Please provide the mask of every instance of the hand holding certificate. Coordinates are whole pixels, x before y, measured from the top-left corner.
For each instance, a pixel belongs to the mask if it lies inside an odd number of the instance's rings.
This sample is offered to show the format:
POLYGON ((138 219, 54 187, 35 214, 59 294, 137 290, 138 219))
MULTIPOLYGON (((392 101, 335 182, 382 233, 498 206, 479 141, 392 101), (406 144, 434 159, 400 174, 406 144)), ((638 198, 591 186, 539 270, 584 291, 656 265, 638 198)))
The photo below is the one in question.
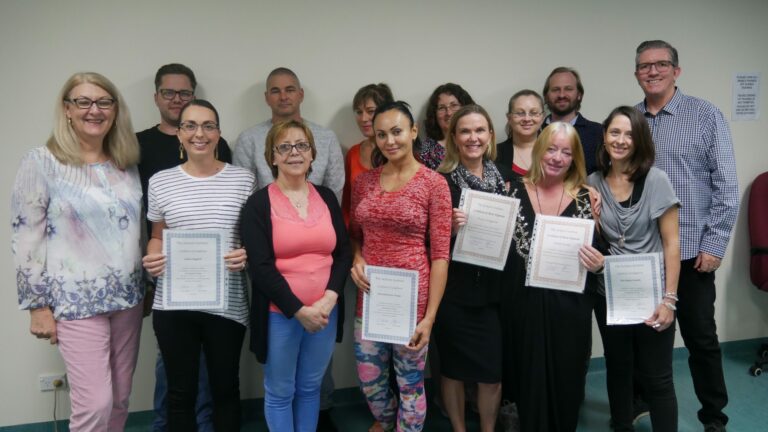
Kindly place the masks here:
POLYGON ((370 289, 368 293, 364 293, 362 319, 362 339, 367 340, 407 345, 416 328, 419 272, 417 271, 366 265, 365 272, 370 284, 370 289))
POLYGON ((467 223, 460 228, 457 235, 452 255, 453 260, 490 268, 503 271, 511 243, 518 211, 520 200, 505 196, 467 189, 463 189, 460 202, 460 207, 467 216, 467 223))
POLYGON ((661 260, 661 254, 657 253, 609 256, 605 256, 605 283, 607 312, 606 321, 607 325, 628 324, 638 324, 644 322, 653 315, 656 308, 661 302, 663 297, 663 282, 661 260))
POLYGON ((223 256, 227 246, 226 235, 223 231, 181 230, 167 230, 163 230, 163 247, 167 262, 163 277, 163 308, 167 310, 182 309, 180 310, 225 309, 227 301, 227 286, 228 274, 223 256))
POLYGON ((589 219, 540 215, 536 216, 528 261, 525 285, 582 293, 586 282, 587 270, 580 262, 578 252, 581 247, 592 243, 594 228, 594 221, 589 219))

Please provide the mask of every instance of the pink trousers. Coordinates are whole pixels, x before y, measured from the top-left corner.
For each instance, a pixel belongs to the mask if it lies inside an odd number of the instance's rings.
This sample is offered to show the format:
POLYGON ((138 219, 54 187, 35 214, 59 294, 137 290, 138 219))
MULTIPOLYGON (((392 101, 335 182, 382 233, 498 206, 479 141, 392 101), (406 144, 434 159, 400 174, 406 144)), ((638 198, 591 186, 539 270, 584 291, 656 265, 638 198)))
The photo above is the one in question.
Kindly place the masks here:
POLYGON ((142 320, 142 306, 138 305, 126 310, 107 313, 84 319, 57 322, 58 345, 65 364, 70 388, 71 412, 69 430, 73 432, 98 431, 123 431, 128 412, 128 406, 132 383, 132 379, 137 360, 142 320))

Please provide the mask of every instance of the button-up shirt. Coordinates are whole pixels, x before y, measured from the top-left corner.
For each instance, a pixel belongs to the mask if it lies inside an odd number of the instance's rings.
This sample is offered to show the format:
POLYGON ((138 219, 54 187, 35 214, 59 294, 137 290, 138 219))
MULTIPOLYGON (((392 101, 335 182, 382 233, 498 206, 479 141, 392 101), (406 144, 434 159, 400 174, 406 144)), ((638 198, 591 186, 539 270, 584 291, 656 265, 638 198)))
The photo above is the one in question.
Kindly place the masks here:
POLYGON ((677 88, 673 97, 656 115, 647 112, 645 101, 636 105, 636 109, 644 115, 651 129, 656 151, 655 165, 666 172, 682 205, 679 213, 681 260, 693 259, 701 252, 723 258, 738 212, 739 194, 732 140, 728 124, 720 110, 707 101, 685 95, 677 88))

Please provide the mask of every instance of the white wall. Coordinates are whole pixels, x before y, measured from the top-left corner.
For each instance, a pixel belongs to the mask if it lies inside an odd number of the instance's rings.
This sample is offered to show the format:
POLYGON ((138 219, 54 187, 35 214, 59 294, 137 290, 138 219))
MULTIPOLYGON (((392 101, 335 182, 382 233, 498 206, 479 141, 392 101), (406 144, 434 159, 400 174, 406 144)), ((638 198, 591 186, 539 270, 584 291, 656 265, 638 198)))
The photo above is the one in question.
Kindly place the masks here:
MULTIPOLYGON (((50 132, 55 95, 70 74, 84 69, 103 73, 119 86, 129 105, 137 131, 153 125, 159 120, 152 100, 154 71, 162 64, 181 61, 194 69, 201 84, 200 96, 210 99, 220 110, 224 137, 233 142, 241 130, 269 116, 262 97, 265 76, 275 66, 288 66, 298 73, 306 92, 302 115, 334 129, 346 148, 359 140, 350 106, 353 93, 365 83, 385 81, 423 116, 425 102, 433 87, 448 81, 458 82, 492 113, 497 129, 502 132, 506 100, 519 88, 541 89, 544 78, 555 65, 571 65, 581 72, 586 90, 583 114, 599 122, 615 105, 636 103, 642 95, 632 75, 634 49, 641 40, 663 38, 679 48, 683 72, 678 83, 685 92, 712 100, 730 118, 731 77, 734 72, 759 72, 768 80, 768 27, 768 4, 763 0, 717 0, 574 1, 377 1, 270 2, 264 1, 136 1, 129 2, 0 0, 0 122, 5 151, 0 164, 0 202, 7 204, 17 164, 26 150, 43 144, 50 132)), ((64 370, 58 351, 28 334, 28 313, 18 311, 9 243, 10 228, 0 230, 0 275, 6 283, 0 294, 0 338, 4 351, 0 376, 0 426, 49 420, 54 396, 36 390, 38 373, 64 370)), ((722 341, 765 336, 768 328, 768 296, 755 290, 749 282, 746 212, 742 211, 718 280, 717 317, 722 341)), ((743 198, 753 177, 768 168, 765 133, 768 123, 765 114, 760 121, 731 123, 743 198)), ((131 406, 133 411, 150 409, 155 345, 150 321, 146 320, 131 406)), ((334 368, 338 387, 356 386, 349 331, 344 344, 338 348, 334 368)), ((242 367, 243 398, 262 395, 260 369, 250 354, 244 353, 242 367)), ((0 220, 9 221, 8 206, 1 205, 0 220)), ((765 111, 768 106, 764 90, 760 101, 765 111)), ((602 354, 595 332, 595 355, 602 354)), ((68 416, 68 406, 59 413, 68 416)))

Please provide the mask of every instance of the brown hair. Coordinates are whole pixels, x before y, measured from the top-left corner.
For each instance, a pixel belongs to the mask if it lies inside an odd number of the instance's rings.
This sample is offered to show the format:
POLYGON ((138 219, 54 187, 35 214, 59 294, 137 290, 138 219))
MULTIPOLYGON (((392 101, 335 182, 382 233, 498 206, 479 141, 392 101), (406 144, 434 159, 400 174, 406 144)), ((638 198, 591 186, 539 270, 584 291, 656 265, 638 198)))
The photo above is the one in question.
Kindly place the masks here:
MULTIPOLYGON (((649 126, 645 118, 642 114, 632 107, 626 106, 619 106, 613 110, 603 122, 604 135, 608 135, 608 127, 615 117, 620 116, 624 116, 629 119, 631 127, 631 135, 633 151, 630 157, 626 174, 630 175, 629 180, 634 182, 645 176, 653 165, 655 160, 655 148, 649 126)), ((603 176, 607 176, 611 167, 610 157, 605 147, 605 140, 597 149, 597 168, 602 172, 603 176)))
MULTIPOLYGON (((528 89, 524 89, 519 91, 512 95, 508 103, 507 116, 509 116, 512 112, 512 108, 515 101, 519 98, 525 96, 532 96, 538 99, 541 105, 543 111, 545 104, 544 99, 536 91, 528 89)), ((511 127, 508 121, 505 127, 505 132, 510 139, 512 138, 512 131, 511 127)))
MULTIPOLYGON (((569 73, 573 75, 576 81, 576 85, 578 94, 583 97, 584 93, 584 88, 580 76, 576 70, 572 68, 563 66, 559 66, 552 70, 552 71, 547 78, 544 85, 542 94, 545 98, 550 88, 550 80, 553 75, 560 73, 569 73)), ((581 104, 581 97, 576 101, 575 110, 577 112, 580 110, 581 104)))
MULTIPOLYGON (((265 150, 264 155, 267 163, 271 170, 274 179, 278 178, 278 169, 274 162, 275 152, 275 148, 279 140, 286 131, 290 129, 299 129, 304 133, 311 148, 312 161, 316 158, 316 148, 313 135, 309 127, 301 121, 295 120, 288 120, 273 125, 266 136, 265 143, 265 150)), ((307 172, 307 177, 311 172, 311 161, 310 166, 307 172)))
POLYGON ((356 109, 370 99, 377 107, 386 103, 394 101, 394 97, 390 88, 387 84, 383 83, 377 84, 369 84, 359 89, 353 97, 352 107, 354 111, 356 109))

